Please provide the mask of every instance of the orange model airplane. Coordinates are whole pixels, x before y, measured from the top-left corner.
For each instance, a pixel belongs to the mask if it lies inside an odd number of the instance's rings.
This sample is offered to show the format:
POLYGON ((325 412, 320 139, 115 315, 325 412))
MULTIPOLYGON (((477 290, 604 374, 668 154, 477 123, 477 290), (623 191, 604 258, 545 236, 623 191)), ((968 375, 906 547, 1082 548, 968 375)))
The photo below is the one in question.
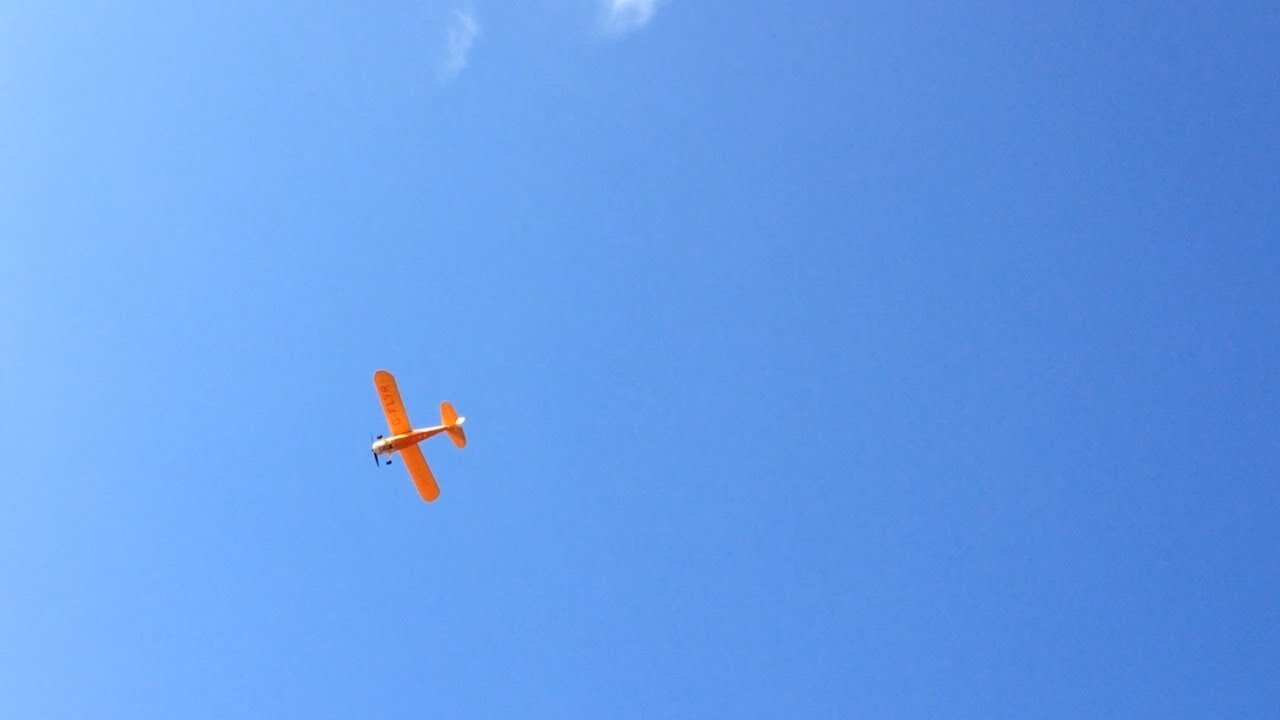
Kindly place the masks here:
POLYGON ((380 434, 372 445, 375 463, 379 463, 379 455, 390 455, 399 451, 421 497, 428 502, 434 501, 439 495, 439 489, 418 443, 440 433, 446 433, 458 449, 466 446, 466 437, 462 428, 465 418, 459 417, 450 402, 441 402, 441 425, 414 430, 404 409, 394 376, 386 370, 377 370, 374 375, 374 381, 391 434, 385 438, 380 434))

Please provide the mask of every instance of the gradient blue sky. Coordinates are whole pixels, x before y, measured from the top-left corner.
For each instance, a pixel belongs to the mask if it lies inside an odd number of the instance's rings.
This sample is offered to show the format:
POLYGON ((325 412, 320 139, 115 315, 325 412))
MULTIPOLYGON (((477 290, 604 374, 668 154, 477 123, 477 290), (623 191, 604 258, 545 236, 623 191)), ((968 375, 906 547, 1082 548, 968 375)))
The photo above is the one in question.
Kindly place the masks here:
POLYGON ((708 3, 680 0, 610 12, 599 0, 404 2, 4 3, 0 11, 0 715, 7 717, 1092 718, 1273 717, 1280 704, 1280 51, 1280 11, 1270 2, 708 3), (384 427, 370 376, 380 366, 396 371, 412 417, 424 425, 446 397, 469 416, 470 447, 428 444, 443 496, 423 505, 401 467, 374 469, 367 438, 384 427))

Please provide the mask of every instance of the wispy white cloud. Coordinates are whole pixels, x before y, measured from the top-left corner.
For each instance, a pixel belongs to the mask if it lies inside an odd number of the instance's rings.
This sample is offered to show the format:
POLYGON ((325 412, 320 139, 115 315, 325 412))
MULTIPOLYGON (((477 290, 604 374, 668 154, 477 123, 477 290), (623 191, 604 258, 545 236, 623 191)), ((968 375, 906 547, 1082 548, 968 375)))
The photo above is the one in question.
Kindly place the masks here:
POLYGON ((630 32, 643 27, 651 20, 662 0, 602 0, 604 4, 605 17, 604 22, 606 30, 611 33, 619 34, 630 32))
POLYGON ((471 49, 480 32, 480 26, 473 12, 455 9, 447 31, 447 42, 443 57, 437 70, 440 81, 447 81, 453 79, 467 66, 471 49))

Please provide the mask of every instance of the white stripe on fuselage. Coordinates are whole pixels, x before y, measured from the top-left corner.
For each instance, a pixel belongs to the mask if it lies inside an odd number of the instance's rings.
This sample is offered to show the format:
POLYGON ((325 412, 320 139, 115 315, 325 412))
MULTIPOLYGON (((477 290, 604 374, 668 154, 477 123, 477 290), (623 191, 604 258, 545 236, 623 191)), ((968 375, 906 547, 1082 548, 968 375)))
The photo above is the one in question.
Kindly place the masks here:
POLYGON ((374 454, 391 454, 405 448, 416 444, 446 430, 446 426, 436 426, 428 428, 415 429, 407 433, 396 435, 376 441, 372 446, 374 454))

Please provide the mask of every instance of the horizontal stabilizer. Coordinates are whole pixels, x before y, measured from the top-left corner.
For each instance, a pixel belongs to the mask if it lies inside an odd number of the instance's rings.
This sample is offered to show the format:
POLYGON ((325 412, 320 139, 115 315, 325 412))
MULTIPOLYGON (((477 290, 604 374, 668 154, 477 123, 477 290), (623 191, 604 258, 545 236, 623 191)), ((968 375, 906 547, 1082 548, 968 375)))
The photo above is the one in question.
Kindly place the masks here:
POLYGON ((459 417, 455 409, 449 402, 446 401, 441 403, 440 409, 441 415, 441 422, 452 442, 459 448, 465 447, 467 441, 465 433, 462 426, 466 418, 459 417))

